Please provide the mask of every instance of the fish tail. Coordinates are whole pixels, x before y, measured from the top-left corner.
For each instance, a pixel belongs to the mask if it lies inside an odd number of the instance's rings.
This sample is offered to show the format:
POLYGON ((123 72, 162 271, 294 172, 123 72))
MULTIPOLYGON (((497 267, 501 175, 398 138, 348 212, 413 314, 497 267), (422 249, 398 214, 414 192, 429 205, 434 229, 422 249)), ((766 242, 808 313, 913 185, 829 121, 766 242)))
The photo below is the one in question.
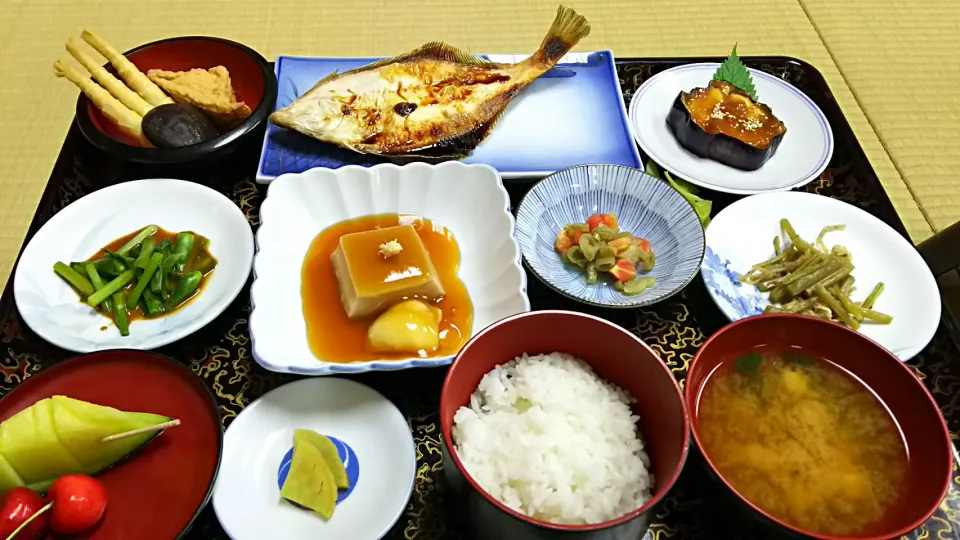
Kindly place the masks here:
POLYGON ((537 52, 530 58, 530 62, 543 68, 548 69, 556 64, 563 55, 570 51, 580 40, 589 35, 591 28, 586 18, 578 14, 571 8, 561 5, 558 10, 554 21, 537 52))

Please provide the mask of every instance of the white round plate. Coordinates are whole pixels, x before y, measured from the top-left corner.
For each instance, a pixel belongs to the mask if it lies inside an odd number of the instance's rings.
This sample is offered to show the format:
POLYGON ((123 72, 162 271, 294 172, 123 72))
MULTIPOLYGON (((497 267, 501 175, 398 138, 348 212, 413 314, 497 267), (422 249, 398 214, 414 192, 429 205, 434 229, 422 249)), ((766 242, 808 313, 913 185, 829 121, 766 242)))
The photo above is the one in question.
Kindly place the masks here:
POLYGON ((223 456, 213 497, 213 506, 219 521, 232 540, 284 539, 291 540, 337 539, 375 540, 383 537, 399 519, 412 494, 416 471, 416 454, 413 438, 403 414, 386 398, 369 387, 350 380, 325 377, 298 380, 269 392, 243 409, 225 432, 223 456), (295 429, 309 429, 330 437, 337 444, 351 483, 348 492, 341 491, 331 519, 325 521, 317 513, 294 506, 280 497, 280 479, 285 477, 295 429))
POLYGON ((693 154, 680 146, 667 124, 667 116, 679 92, 707 86, 720 64, 713 63, 694 63, 666 70, 650 78, 637 90, 630 103, 629 116, 634 138, 649 158, 670 172, 707 189, 736 194, 753 194, 774 191, 784 191, 807 184, 818 177, 827 167, 834 149, 834 139, 828 120, 816 104, 798 89, 781 79, 761 71, 750 69, 759 101, 769 106, 788 129, 775 155, 756 171, 744 171, 693 154))
POLYGON ((934 276, 915 248, 902 236, 877 218, 849 204, 823 196, 798 191, 751 196, 733 203, 715 216, 706 230, 706 253, 701 270, 708 292, 721 311, 732 321, 759 314, 769 303, 766 293, 761 293, 756 287, 740 284, 736 277, 753 265, 773 257, 773 238, 780 233, 780 219, 787 218, 801 238, 813 242, 823 227, 829 225, 846 225, 845 230, 828 233, 823 240, 827 247, 842 245, 850 251, 854 265, 855 291, 852 296, 855 301, 863 300, 879 281, 886 287, 873 308, 894 317, 890 325, 864 323, 859 331, 888 349, 902 360, 907 361, 920 352, 931 340, 939 324, 941 313, 941 300, 934 276))
POLYGON ((26 324, 43 339, 59 347, 81 353, 120 348, 149 350, 174 342, 205 326, 225 310, 244 287, 251 271, 254 249, 252 230, 243 213, 233 202, 215 190, 196 183, 169 179, 148 179, 127 182, 100 189, 74 202, 56 214, 42 226, 23 251, 14 276, 13 290, 16 304, 26 324), (84 304, 70 286, 53 271, 53 263, 84 261, 113 240, 152 224, 172 232, 192 231, 209 239, 211 252, 219 263, 199 295, 186 306, 167 317, 130 323, 130 336, 121 337, 113 323, 84 304))

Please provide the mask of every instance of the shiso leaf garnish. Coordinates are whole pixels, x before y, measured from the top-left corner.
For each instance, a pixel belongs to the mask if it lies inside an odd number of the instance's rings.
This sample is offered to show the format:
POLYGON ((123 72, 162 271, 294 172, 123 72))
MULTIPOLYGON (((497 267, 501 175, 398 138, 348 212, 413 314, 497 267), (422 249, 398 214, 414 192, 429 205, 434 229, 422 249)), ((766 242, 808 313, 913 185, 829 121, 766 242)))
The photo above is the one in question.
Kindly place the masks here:
POLYGON ((736 43, 730 55, 721 65, 713 76, 713 80, 724 81, 744 92, 748 94, 752 101, 757 102, 756 90, 751 76, 748 70, 737 55, 736 43))

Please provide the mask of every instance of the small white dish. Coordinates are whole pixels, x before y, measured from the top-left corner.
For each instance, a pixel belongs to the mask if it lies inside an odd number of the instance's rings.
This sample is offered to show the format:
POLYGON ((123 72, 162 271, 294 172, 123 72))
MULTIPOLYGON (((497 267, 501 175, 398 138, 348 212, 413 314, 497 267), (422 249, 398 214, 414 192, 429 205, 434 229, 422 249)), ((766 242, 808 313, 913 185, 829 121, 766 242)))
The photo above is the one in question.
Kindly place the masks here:
POLYGON ((244 287, 250 274, 254 248, 252 229, 241 210, 225 196, 208 187, 188 181, 168 179, 147 179, 122 183, 98 190, 74 202, 56 214, 42 226, 23 251, 14 276, 13 291, 17 307, 27 325, 43 339, 61 348, 80 353, 121 348, 149 350, 177 341, 203 327, 224 311, 244 287), (152 224, 172 232, 192 231, 210 239, 210 252, 218 261, 218 265, 199 295, 184 307, 165 317, 131 322, 129 336, 122 337, 111 321, 83 303, 71 287, 53 271, 54 262, 82 262, 114 240, 152 224))
POLYGON ((231 423, 224 436, 223 456, 213 495, 213 506, 219 522, 232 540, 290 539, 381 539, 399 519, 412 494, 416 471, 416 450, 406 419, 393 403, 371 388, 350 380, 335 378, 301 379, 270 391, 246 407, 231 423), (280 487, 287 472, 295 429, 309 429, 330 437, 337 446, 348 473, 351 488, 341 491, 332 516, 326 521, 312 511, 297 507, 280 497, 280 487))
MULTIPOLYGON (((280 176, 271 183, 261 210, 262 223, 258 231, 251 299, 253 306, 249 324, 254 359, 268 370, 306 375, 342 374, 448 365, 454 356, 345 363, 327 362, 316 357, 309 347, 301 297, 301 274, 304 257, 313 239, 324 229, 342 221, 375 214, 398 213, 419 215, 447 227, 457 240, 462 258, 458 275, 466 287, 474 308, 472 335, 500 319, 531 310, 526 293, 526 275, 520 263, 520 249, 514 236, 515 222, 509 208, 509 197, 497 172, 489 166, 449 162, 438 165, 415 163, 400 167, 389 163, 372 167, 348 166, 334 170, 318 168, 301 173, 280 176)), ((329 309, 343 309, 339 303, 329 309)))
POLYGON ((783 191, 802 186, 819 177, 829 164, 834 148, 834 137, 827 118, 813 101, 794 86, 779 78, 761 71, 750 69, 759 101, 769 106, 773 112, 786 126, 787 132, 775 154, 757 171, 740 170, 715 161, 697 156, 680 146, 667 124, 667 116, 679 92, 707 86, 720 64, 714 63, 696 63, 676 67, 661 72, 644 82, 634 95, 630 103, 629 116, 635 140, 648 157, 668 171, 704 188, 735 194, 753 194, 776 191, 783 191))
POLYGON ((890 325, 864 323, 859 331, 906 361, 918 354, 931 340, 939 324, 941 313, 941 299, 934 276, 915 248, 902 236, 877 218, 854 206, 827 197, 801 192, 787 192, 751 196, 733 203, 715 216, 706 230, 706 253, 701 270, 708 292, 716 304, 731 321, 759 314, 770 304, 767 294, 752 286, 741 284, 736 276, 749 270, 752 266, 773 256, 773 238, 780 233, 780 219, 787 218, 801 238, 813 241, 825 225, 846 225, 844 230, 828 233, 824 239, 825 246, 842 245, 850 251, 854 265, 855 288, 853 300, 863 300, 878 282, 884 282, 885 288, 874 308, 893 317, 890 325))

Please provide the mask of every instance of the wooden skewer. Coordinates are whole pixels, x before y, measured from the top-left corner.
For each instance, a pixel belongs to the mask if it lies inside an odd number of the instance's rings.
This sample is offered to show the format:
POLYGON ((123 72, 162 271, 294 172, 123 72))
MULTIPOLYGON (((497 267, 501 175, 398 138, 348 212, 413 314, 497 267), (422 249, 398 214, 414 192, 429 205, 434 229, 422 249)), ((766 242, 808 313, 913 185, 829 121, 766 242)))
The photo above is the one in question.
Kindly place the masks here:
POLYGON ((104 437, 100 442, 108 442, 128 437, 150 432, 163 430, 180 425, 180 422, 177 418, 168 422, 163 423, 134 430, 104 437))

